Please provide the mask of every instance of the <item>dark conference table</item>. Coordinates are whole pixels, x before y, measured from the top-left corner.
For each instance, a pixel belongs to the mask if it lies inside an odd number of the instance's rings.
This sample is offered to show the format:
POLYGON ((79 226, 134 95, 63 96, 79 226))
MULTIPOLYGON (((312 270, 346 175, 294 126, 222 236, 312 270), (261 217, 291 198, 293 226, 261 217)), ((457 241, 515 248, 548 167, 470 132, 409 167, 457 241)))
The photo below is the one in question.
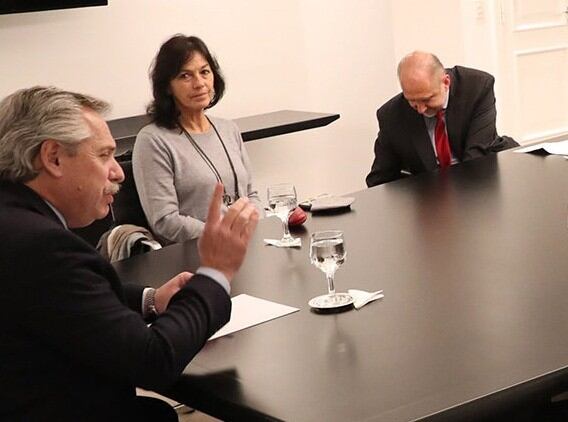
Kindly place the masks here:
MULTIPOLYGON (((233 283, 232 295, 245 293, 302 309, 298 312, 209 342, 166 395, 224 420, 348 421, 483 420, 506 408, 523 406, 568 388, 568 163, 563 157, 520 154, 507 152, 454 166, 445 173, 420 175, 355 193, 351 212, 334 215, 311 216, 305 225, 302 249, 279 249, 261 244, 264 237, 280 237, 281 225, 274 217, 261 221, 242 270, 233 283), (309 299, 327 290, 323 274, 308 262, 309 233, 321 229, 341 229, 345 232, 347 259, 335 277, 338 292, 353 288, 371 291, 384 289, 385 298, 359 309, 332 315, 313 314, 307 304, 309 299)), ((116 263, 115 268, 125 278, 153 285, 197 264, 192 241, 116 263)))

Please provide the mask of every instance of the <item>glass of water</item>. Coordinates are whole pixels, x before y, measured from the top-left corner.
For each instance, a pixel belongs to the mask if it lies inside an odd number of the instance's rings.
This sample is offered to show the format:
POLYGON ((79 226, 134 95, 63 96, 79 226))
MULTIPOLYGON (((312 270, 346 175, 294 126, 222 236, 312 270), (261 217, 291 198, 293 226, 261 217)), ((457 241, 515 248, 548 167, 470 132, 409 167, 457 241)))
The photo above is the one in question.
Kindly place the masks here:
POLYGON ((309 305, 314 308, 321 309, 330 309, 348 306, 353 303, 353 298, 347 293, 335 293, 334 277, 337 270, 345 261, 346 255, 343 232, 338 230, 330 230, 328 231, 319 231, 312 234, 310 244, 310 257, 311 263, 321 270, 326 276, 328 287, 328 294, 316 297, 309 301, 309 305))
POLYGON ((267 190, 267 194, 270 211, 280 219, 282 223, 284 233, 282 238, 278 242, 278 246, 297 246, 300 240, 292 237, 289 231, 288 221, 291 213, 297 206, 297 199, 295 187, 291 184, 283 183, 285 184, 280 184, 269 186, 267 190))

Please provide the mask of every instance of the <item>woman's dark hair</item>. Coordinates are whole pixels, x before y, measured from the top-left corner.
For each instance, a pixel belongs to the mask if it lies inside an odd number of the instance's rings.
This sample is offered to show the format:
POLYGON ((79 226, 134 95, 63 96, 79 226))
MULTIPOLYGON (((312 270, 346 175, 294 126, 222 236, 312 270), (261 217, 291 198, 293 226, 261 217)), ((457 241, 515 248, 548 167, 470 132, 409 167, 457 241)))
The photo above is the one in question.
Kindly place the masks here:
POLYGON ((182 34, 177 34, 161 45, 150 70, 154 100, 147 106, 147 112, 154 123, 160 126, 172 129, 176 127, 179 116, 179 111, 176 106, 173 96, 170 91, 170 83, 179 73, 185 63, 197 52, 203 56, 211 68, 214 78, 214 96, 207 108, 214 106, 223 96, 225 89, 225 82, 217 62, 208 49, 206 45, 200 38, 193 36, 186 36, 182 34))

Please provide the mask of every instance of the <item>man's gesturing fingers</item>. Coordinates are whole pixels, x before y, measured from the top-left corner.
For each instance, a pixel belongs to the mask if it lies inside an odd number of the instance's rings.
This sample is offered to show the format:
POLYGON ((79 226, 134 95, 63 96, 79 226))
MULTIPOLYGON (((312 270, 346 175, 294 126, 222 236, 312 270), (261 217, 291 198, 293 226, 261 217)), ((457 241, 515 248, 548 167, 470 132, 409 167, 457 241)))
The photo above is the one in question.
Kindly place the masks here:
POLYGON ((255 208, 248 221, 247 224, 245 224, 241 233, 241 238, 244 242, 247 246, 256 228, 257 224, 259 220, 259 214, 257 209, 255 208))
POLYGON ((221 217, 220 209, 222 196, 222 185, 217 185, 209 210, 208 217, 203 233, 198 243, 199 252, 201 265, 223 271, 229 282, 240 267, 243 261, 250 239, 259 219, 258 212, 254 205, 250 203, 248 198, 241 198, 221 217))
POLYGON ((217 223, 221 216, 221 208, 223 193, 223 186, 221 183, 217 183, 215 187, 211 201, 209 207, 207 221, 213 223, 217 223))
POLYGON ((245 240, 244 236, 246 232, 248 226, 253 223, 253 218, 256 222, 258 219, 258 212, 255 206, 250 203, 243 207, 240 211, 235 217, 232 222, 231 231, 238 235, 241 239, 245 240))
POLYGON ((224 216, 221 224, 226 230, 230 230, 235 221, 239 216, 242 211, 246 208, 249 203, 248 197, 242 197, 237 200, 227 211, 224 216))

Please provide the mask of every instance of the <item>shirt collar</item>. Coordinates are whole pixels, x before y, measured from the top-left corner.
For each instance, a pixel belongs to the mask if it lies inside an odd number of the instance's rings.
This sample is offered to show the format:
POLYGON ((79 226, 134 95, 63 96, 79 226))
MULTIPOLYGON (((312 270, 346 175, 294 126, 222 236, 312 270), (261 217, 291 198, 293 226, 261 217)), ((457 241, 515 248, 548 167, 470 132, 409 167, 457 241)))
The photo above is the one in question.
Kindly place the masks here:
POLYGON ((65 229, 69 229, 66 221, 62 213, 57 210, 50 202, 44 199, 44 202, 51 208, 62 223, 64 225, 65 229))
POLYGON ((444 104, 444 108, 443 106, 444 111, 446 110, 449 102, 449 97, 450 89, 448 86, 448 89, 446 93, 446 98, 444 104))

